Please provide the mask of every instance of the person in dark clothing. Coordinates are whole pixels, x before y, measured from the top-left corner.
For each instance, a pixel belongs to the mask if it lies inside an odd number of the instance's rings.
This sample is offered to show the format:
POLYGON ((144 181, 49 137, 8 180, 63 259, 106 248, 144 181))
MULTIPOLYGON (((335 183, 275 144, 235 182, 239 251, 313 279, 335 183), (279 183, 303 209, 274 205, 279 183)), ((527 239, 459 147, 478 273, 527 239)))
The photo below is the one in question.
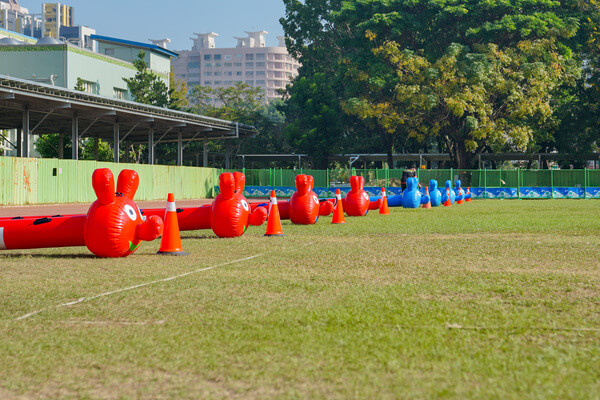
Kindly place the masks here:
POLYGON ((401 183, 401 187, 403 192, 405 190, 407 186, 406 181, 407 183, 407 178, 411 178, 416 177, 416 165, 412 164, 409 169, 405 169, 402 174, 401 183))

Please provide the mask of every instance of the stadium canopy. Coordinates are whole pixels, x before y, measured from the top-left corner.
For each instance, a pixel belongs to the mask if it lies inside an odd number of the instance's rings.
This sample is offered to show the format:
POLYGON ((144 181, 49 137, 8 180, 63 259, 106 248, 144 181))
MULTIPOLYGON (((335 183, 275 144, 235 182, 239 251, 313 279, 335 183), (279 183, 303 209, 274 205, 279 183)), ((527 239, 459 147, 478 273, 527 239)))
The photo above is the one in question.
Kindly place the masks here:
POLYGON ((119 146, 126 138, 129 143, 148 143, 148 164, 154 164, 154 148, 157 143, 174 142, 178 144, 177 165, 182 165, 185 146, 192 141, 204 140, 203 165, 207 166, 208 153, 206 141, 212 139, 232 139, 257 136, 258 132, 255 127, 234 122, 123 100, 110 98, 87 93, 0 75, 0 129, 17 129, 17 143, 11 143, 17 150, 18 156, 29 157, 29 145, 34 135, 58 133, 71 136, 73 144, 72 159, 79 159, 79 139, 88 138, 100 138, 113 143, 115 162, 119 162, 119 146))

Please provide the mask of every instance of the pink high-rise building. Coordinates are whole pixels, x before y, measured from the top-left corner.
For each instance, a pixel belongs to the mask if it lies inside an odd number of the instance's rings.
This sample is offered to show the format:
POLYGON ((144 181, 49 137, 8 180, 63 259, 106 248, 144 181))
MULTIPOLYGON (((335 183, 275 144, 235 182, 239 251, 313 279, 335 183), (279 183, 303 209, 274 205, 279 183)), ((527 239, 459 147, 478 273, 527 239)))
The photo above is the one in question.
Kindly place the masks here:
POLYGON ((266 31, 246 32, 248 36, 235 38, 238 42, 235 48, 224 48, 216 47, 215 39, 218 35, 212 32, 203 34, 195 33, 192 50, 178 50, 179 58, 172 60, 173 71, 177 79, 187 82, 188 86, 198 85, 213 87, 223 87, 230 86, 237 82, 244 82, 254 87, 259 87, 263 89, 267 100, 276 99, 282 97, 276 90, 283 89, 298 73, 299 63, 288 54, 283 37, 278 37, 279 42, 277 47, 267 47, 265 39, 266 31))

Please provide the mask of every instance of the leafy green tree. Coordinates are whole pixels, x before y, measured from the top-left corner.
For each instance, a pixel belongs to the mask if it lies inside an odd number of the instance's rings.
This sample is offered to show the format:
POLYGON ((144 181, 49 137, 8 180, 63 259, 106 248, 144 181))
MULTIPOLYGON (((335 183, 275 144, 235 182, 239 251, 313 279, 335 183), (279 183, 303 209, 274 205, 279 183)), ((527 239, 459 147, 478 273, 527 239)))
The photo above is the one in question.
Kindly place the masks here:
MULTIPOLYGON (((286 0, 286 16, 282 21, 290 49, 304 64, 296 81, 313 78, 318 72, 327 74, 344 113, 358 118, 379 140, 389 156, 401 142, 428 148, 433 145, 440 151, 450 151, 456 166, 467 167, 479 151, 533 150, 537 140, 549 142, 542 130, 561 125, 554 113, 564 96, 572 91, 580 70, 581 25, 589 13, 582 12, 581 2, 498 0, 482 1, 414 0, 350 0, 341 2, 317 0, 303 2, 286 0), (319 60, 327 59, 326 66, 319 66, 319 60)), ((318 117, 305 120, 307 126, 317 127, 318 117)), ((292 86, 290 100, 300 95, 292 86)))
POLYGON ((150 70, 144 60, 145 56, 144 52, 140 51, 137 59, 132 62, 137 71, 134 77, 130 78, 123 78, 127 85, 130 92, 135 102, 162 107, 166 107, 170 104, 169 97, 169 90, 166 83, 156 74, 150 70))

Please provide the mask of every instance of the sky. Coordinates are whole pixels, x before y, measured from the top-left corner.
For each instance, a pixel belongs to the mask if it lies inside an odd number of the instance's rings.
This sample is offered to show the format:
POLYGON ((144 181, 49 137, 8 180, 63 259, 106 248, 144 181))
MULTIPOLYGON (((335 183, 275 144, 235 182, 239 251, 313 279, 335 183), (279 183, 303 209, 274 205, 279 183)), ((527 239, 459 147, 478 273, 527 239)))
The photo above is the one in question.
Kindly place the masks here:
MULTIPOLYGON (((215 32, 220 35, 216 39, 216 47, 235 47, 237 42, 233 37, 246 36, 245 31, 257 31, 264 30, 268 32, 266 46, 277 46, 277 36, 283 36, 283 31, 278 21, 284 14, 285 7, 282 0, 148 0, 142 1, 120 0, 63 0, 65 4, 74 7, 75 24, 88 26, 95 29, 97 34, 148 43, 148 39, 162 39, 166 37, 172 40, 167 47, 174 51, 191 49, 193 33, 215 32)), ((29 9, 29 13, 41 13, 41 5, 43 1, 27 0, 18 0, 20 5, 29 9)))

